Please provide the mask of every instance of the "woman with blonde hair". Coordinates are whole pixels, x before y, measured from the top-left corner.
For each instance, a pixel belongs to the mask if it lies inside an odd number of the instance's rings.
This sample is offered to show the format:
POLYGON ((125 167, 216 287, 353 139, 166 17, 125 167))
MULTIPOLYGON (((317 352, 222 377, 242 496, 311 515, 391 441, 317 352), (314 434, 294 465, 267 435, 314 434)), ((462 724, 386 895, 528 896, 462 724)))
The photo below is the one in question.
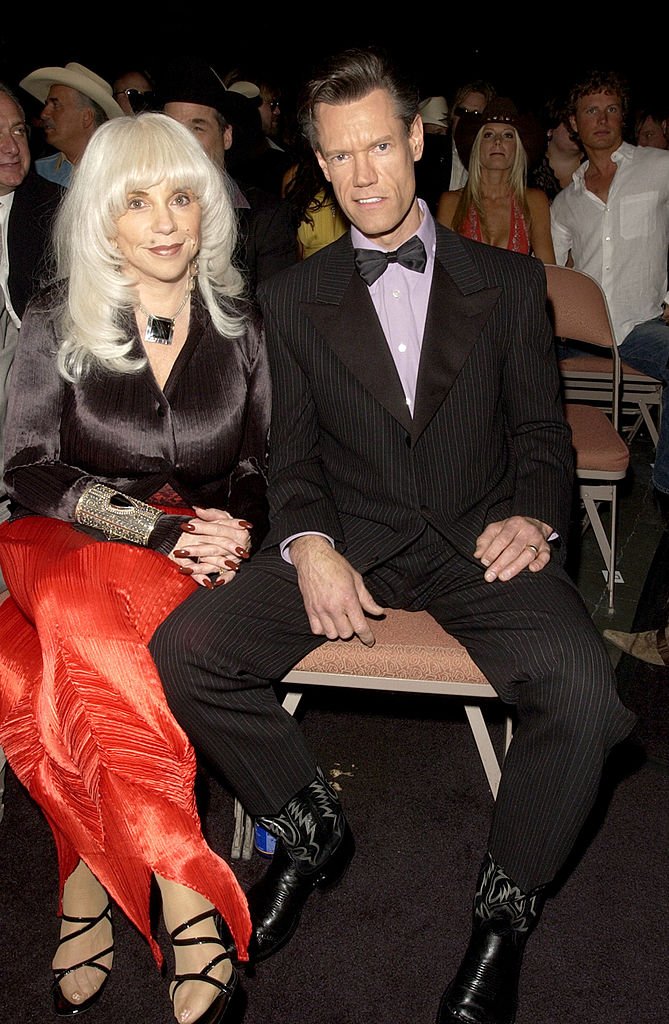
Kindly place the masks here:
POLYGON ((112 898, 145 936, 159 965, 163 956, 150 930, 149 897, 154 878, 161 895, 164 920, 174 948, 176 973, 170 991, 177 1021, 219 1024, 232 1004, 238 981, 219 931, 220 919, 229 927, 241 958, 245 959, 251 928, 246 899, 228 865, 209 848, 202 835, 194 798, 195 754, 167 705, 147 644, 163 618, 198 586, 229 584, 265 530, 265 467, 270 391, 262 325, 232 261, 237 225, 224 178, 186 128, 163 114, 145 113, 101 125, 87 147, 57 217, 54 239, 58 279, 32 301, 23 321, 7 416, 5 482, 13 503, 12 520, 0 527, 0 563, 11 594, 0 610, 0 740, 13 770, 45 813, 54 835, 59 860, 61 933, 53 963, 55 1012, 65 1017, 90 1007, 102 993, 113 962, 112 898))
POLYGON ((492 245, 535 256, 548 264, 555 262, 550 227, 550 212, 548 200, 541 190, 526 187, 528 166, 540 155, 542 142, 540 126, 529 115, 520 115, 515 105, 506 97, 496 97, 491 100, 482 113, 462 113, 455 130, 456 145, 468 168, 468 179, 463 188, 442 194, 437 209, 437 221, 467 237, 492 245))

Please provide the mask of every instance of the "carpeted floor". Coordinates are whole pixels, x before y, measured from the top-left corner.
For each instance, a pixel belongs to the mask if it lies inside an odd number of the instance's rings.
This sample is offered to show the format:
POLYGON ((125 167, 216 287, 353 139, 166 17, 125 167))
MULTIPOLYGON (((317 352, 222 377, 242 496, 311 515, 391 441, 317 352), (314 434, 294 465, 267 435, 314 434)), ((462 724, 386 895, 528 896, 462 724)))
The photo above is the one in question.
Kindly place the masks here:
MULTIPOLYGON (((356 694, 311 693, 302 724, 325 769, 336 773, 357 841, 357 854, 343 884, 329 895, 315 895, 307 904, 299 932, 285 949, 242 980, 247 1004, 239 1020, 247 1024, 433 1024, 440 995, 459 961, 468 936, 471 893, 486 843, 492 800, 460 703, 443 699, 356 694)), ((667 1017, 666 943, 669 771, 633 742, 620 747, 608 764, 601 799, 577 853, 527 950, 517 1024, 665 1024, 667 1017)), ((57 935, 54 857, 51 836, 40 814, 10 773, 5 820, 0 826, 1 921, 0 1000, 8 1020, 29 1024, 51 1020, 49 966, 57 935)), ((101 1001, 86 1015, 91 1024, 167 1024, 172 1018, 167 992, 169 978, 158 973, 143 938, 117 913, 117 951, 114 972, 101 1001)), ((211 844, 227 856, 232 820, 232 797, 219 785, 203 774, 202 803, 211 844)), ((235 868, 246 886, 265 868, 258 855, 235 868)), ((501 717, 493 728, 501 744, 501 717)), ((170 961, 161 925, 157 930, 170 961)))
MULTIPOLYGON (((648 758, 655 763, 669 770, 669 668, 649 665, 624 653, 620 658, 616 669, 619 691, 626 704, 640 717, 640 732, 648 758)), ((635 632, 664 626, 669 616, 669 531, 665 531, 661 537, 647 576, 631 628, 635 632)))

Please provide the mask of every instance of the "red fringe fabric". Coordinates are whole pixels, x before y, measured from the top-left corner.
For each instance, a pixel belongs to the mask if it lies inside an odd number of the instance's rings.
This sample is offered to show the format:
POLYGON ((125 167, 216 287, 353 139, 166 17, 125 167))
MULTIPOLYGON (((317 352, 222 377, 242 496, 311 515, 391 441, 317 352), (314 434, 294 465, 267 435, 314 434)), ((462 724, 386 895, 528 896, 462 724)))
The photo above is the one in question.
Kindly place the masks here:
POLYGON ((62 521, 43 517, 28 517, 0 527, 0 562, 11 595, 0 607, 0 743, 14 772, 43 810, 55 835, 61 888, 81 858, 120 907, 147 938, 159 966, 163 957, 150 929, 149 898, 152 873, 198 891, 220 911, 229 926, 242 959, 246 959, 251 926, 246 899, 230 867, 204 841, 194 799, 196 762, 193 748, 169 711, 156 668, 147 646, 157 626, 197 585, 162 554, 130 545, 96 541, 62 521))

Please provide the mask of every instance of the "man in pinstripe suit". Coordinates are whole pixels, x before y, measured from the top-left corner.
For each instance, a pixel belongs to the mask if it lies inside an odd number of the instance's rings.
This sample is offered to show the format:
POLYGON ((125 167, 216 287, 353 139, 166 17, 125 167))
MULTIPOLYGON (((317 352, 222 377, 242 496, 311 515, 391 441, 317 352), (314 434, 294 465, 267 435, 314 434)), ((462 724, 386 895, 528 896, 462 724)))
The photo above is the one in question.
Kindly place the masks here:
POLYGON ((475 895, 473 932, 459 971, 442 998, 437 1021, 507 1024, 513 1021, 524 943, 540 912, 546 887, 564 861, 595 799, 605 755, 630 731, 634 720, 615 694, 610 661, 577 592, 561 566, 559 539, 566 537, 572 490, 572 451, 561 407, 551 331, 546 315, 545 279, 541 262, 464 239, 438 226, 414 193, 414 164, 423 151, 416 93, 378 53, 349 50, 335 58, 306 88, 300 121, 352 227, 351 233, 301 265, 275 277, 261 289, 274 386, 270 471, 271 530, 261 549, 231 586, 196 593, 172 614, 156 634, 152 646, 172 709, 196 745, 226 777, 245 804, 278 838, 277 852, 265 877, 249 892, 257 960, 270 955, 291 938, 308 895, 340 878, 354 850, 343 811, 308 751, 296 722, 275 701, 270 684, 326 638, 353 637, 373 644, 372 616, 387 607, 426 609, 464 644, 503 699, 517 706, 518 725, 505 762, 492 827, 475 895))

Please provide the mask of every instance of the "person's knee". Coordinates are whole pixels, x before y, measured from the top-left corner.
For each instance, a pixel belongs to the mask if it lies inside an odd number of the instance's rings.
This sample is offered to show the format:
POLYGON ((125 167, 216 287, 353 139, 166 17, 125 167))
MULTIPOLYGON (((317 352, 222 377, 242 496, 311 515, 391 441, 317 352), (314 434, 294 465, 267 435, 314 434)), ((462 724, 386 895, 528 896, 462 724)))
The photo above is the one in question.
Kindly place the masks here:
POLYGON ((176 695, 181 684, 182 670, 190 662, 191 650, 190 636, 188 631, 181 628, 177 619, 177 611, 168 617, 155 631, 149 643, 149 650, 155 662, 167 696, 171 695, 173 688, 176 695))

